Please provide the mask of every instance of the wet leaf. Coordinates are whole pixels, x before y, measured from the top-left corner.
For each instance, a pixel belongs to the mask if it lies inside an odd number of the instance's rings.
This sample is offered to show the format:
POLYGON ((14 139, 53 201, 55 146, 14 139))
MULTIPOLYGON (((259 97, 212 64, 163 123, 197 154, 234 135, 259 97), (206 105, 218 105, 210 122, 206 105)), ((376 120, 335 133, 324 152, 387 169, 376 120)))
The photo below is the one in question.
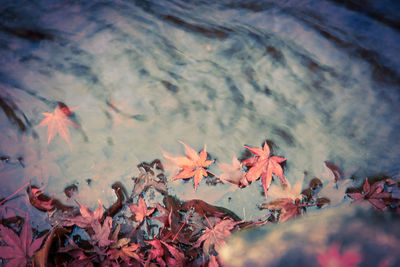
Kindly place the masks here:
POLYGON ((183 252, 178 248, 173 245, 161 240, 157 239, 149 240, 144 242, 151 244, 152 246, 149 252, 149 256, 148 260, 154 260, 161 266, 184 266, 185 256, 183 252))
POLYGON ((199 247, 203 242, 203 250, 206 255, 209 255, 212 250, 219 252, 222 247, 227 243, 225 241, 231 234, 232 229, 240 222, 236 222, 231 219, 225 219, 221 220, 213 226, 210 225, 210 228, 207 227, 205 231, 195 244, 194 247, 199 247))
POLYGON ((80 211, 81 215, 71 218, 67 217, 63 217, 62 220, 63 220, 62 225, 67 226, 77 225, 78 227, 83 228, 87 228, 92 227, 95 222, 100 222, 103 216, 103 209, 100 200, 99 201, 99 205, 93 213, 89 208, 84 205, 77 202, 80 208, 80 211))
POLYGON ((356 201, 352 202, 355 203, 365 200, 372 204, 372 206, 376 208, 377 209, 382 210, 386 209, 385 199, 387 199, 391 198, 391 193, 387 192, 383 192, 384 188, 385 181, 379 181, 375 182, 372 186, 369 183, 367 178, 366 178, 362 188, 361 192, 348 193, 346 194, 356 201))
POLYGON ((112 222, 112 218, 110 217, 106 217, 103 223, 103 225, 97 220, 93 221, 92 228, 95 234, 91 236, 91 240, 92 244, 98 244, 99 247, 104 247, 110 245, 111 241, 109 238, 111 232, 112 222))
POLYGON ((223 182, 227 182, 236 185, 240 187, 244 187, 248 185, 248 182, 246 178, 246 173, 242 171, 242 163, 240 163, 238 159, 234 156, 232 160, 232 165, 224 163, 218 163, 218 165, 219 169, 223 172, 219 177, 223 182))
POLYGON ((272 202, 268 204, 268 209, 276 211, 279 211, 279 222, 282 223, 286 221, 291 218, 298 217, 301 213, 301 206, 300 206, 293 202, 293 200, 288 198, 283 198, 272 202))
POLYGON ((176 176, 171 179, 171 181, 178 179, 184 179, 194 177, 194 181, 195 189, 196 190, 198 185, 203 178, 208 176, 206 168, 210 166, 214 161, 208 160, 207 159, 206 145, 199 155, 193 148, 192 148, 187 145, 181 141, 179 142, 184 146, 185 150, 186 157, 173 157, 167 153, 163 152, 164 157, 172 161, 182 169, 176 176))
POLYGON ((155 210, 155 208, 152 208, 148 209, 148 208, 143 197, 140 197, 138 201, 138 205, 134 204, 129 205, 130 210, 135 214, 135 221, 141 222, 147 217, 151 215, 155 210))
POLYGON ((53 113, 42 113, 46 118, 43 119, 39 125, 40 126, 48 126, 47 132, 48 138, 48 145, 54 137, 58 134, 68 143, 71 148, 71 145, 69 135, 70 135, 68 127, 73 126, 72 122, 65 114, 60 108, 61 107, 57 106, 54 111, 53 113))
POLYGON ((37 251, 41 246, 44 239, 47 236, 45 235, 33 241, 33 235, 30 223, 28 213, 26 216, 24 225, 21 231, 19 236, 11 229, 4 226, 0 224, 0 235, 2 239, 8 246, 0 246, 0 258, 8 260, 6 266, 26 266, 32 257, 35 251, 37 251))
POLYGON ((55 208, 53 203, 54 199, 50 199, 42 194, 41 188, 37 188, 33 186, 29 186, 27 190, 30 202, 33 206, 39 210, 44 211, 49 211, 55 208))
POLYGON ((330 200, 329 199, 324 197, 321 197, 316 199, 317 207, 320 208, 324 205, 327 204, 331 203, 330 202, 330 200))
POLYGON ((249 150, 257 156, 245 160, 247 166, 251 167, 247 173, 247 178, 248 182, 252 182, 256 180, 261 176, 265 196, 266 200, 268 196, 268 190, 270 185, 272 181, 272 175, 274 174, 279 177, 284 185, 287 185, 287 181, 283 174, 282 166, 278 165, 287 159, 277 156, 270 156, 270 150, 267 143, 265 141, 263 149, 252 147, 244 146, 249 150))

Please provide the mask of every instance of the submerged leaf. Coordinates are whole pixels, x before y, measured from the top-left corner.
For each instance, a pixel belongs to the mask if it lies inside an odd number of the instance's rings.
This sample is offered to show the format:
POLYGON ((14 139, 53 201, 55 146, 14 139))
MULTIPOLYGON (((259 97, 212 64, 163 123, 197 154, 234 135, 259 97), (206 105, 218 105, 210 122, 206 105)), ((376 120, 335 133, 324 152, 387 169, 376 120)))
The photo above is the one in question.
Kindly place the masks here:
POLYGON ((54 111, 53 113, 42 113, 46 118, 43 119, 39 125, 40 126, 48 126, 47 132, 48 138, 48 145, 54 137, 58 134, 68 143, 71 148, 71 144, 69 138, 70 132, 69 134, 69 129, 68 127, 73 125, 72 121, 68 118, 62 110, 57 106, 54 111))

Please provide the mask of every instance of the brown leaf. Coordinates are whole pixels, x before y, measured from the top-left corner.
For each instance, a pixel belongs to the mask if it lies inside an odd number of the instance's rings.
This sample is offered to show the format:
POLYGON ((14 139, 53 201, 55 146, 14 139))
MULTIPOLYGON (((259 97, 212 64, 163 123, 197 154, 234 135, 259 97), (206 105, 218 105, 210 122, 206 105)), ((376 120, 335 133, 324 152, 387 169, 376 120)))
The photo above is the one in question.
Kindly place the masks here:
POLYGON ((330 200, 329 199, 324 197, 321 197, 316 199, 316 203, 318 208, 321 208, 323 205, 331 203, 330 202, 330 200))

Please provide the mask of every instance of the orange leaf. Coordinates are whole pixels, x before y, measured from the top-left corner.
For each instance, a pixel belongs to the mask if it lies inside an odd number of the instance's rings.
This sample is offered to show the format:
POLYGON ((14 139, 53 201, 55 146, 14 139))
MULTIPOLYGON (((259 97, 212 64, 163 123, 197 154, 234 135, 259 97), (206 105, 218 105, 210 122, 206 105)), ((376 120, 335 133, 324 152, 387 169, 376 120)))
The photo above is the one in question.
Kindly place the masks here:
POLYGON ((181 170, 176 176, 171 179, 171 181, 178 179, 184 179, 194 177, 195 191, 198 185, 203 177, 207 177, 207 171, 205 168, 211 165, 215 161, 207 160, 206 145, 199 155, 193 148, 192 148, 185 144, 184 142, 180 141, 180 143, 184 146, 185 150, 186 157, 173 157, 167 153, 163 152, 164 157, 170 160, 176 164, 181 170))

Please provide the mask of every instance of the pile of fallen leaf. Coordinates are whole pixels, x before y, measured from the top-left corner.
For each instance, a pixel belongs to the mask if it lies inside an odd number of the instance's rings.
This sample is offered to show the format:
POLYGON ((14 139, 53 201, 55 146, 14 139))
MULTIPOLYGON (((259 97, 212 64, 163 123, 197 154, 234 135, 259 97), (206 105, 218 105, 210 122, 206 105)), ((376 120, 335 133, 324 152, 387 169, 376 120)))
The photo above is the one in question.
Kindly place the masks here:
MULTIPOLYGON (((210 159, 205 147, 200 153, 182 142, 185 149, 185 156, 174 157, 164 151, 164 157, 175 165, 179 172, 167 182, 161 160, 139 164, 139 175, 133 178, 134 188, 129 195, 120 183, 114 183, 113 188, 118 200, 105 210, 100 201, 97 208, 93 211, 76 200, 77 206, 67 206, 55 199, 44 194, 42 189, 28 183, 10 196, 0 200, 0 261, 6 266, 196 266, 224 266, 219 253, 231 233, 243 229, 271 223, 281 223, 303 214, 309 209, 318 209, 330 203, 330 199, 319 195, 323 184, 318 178, 312 179, 301 194, 294 193, 284 174, 281 164, 287 159, 272 155, 267 141, 262 148, 244 146, 252 154, 239 161, 235 156, 231 164, 218 163, 221 174, 217 175, 207 170, 214 161, 210 159), (266 210, 265 215, 254 221, 244 221, 229 210, 211 205, 201 200, 194 200, 183 202, 168 194, 168 182, 180 179, 194 179, 194 190, 196 190, 201 180, 206 177, 216 183, 230 183, 242 188, 260 179, 263 187, 266 200, 274 175, 281 181, 281 196, 272 202, 260 203, 259 208, 266 210), (29 215, 9 217, 8 209, 12 209, 12 198, 26 187, 30 202, 36 209, 45 212, 52 228, 42 233, 33 233, 29 220, 29 215)), ((361 187, 348 188, 343 198, 347 196, 357 202, 366 202, 376 209, 400 213, 400 183, 387 177, 376 179, 366 179, 361 187)), ((57 128, 62 137, 67 138, 69 133, 64 129, 69 121, 67 113, 58 108, 54 115, 46 114, 46 120, 40 125, 49 125, 50 132, 48 142, 54 137, 54 132, 57 128)), ((345 179, 339 168, 331 163, 325 163, 335 177, 335 184, 343 183, 345 179)), ((68 197, 73 197, 74 187, 70 187, 65 192, 68 197)))

